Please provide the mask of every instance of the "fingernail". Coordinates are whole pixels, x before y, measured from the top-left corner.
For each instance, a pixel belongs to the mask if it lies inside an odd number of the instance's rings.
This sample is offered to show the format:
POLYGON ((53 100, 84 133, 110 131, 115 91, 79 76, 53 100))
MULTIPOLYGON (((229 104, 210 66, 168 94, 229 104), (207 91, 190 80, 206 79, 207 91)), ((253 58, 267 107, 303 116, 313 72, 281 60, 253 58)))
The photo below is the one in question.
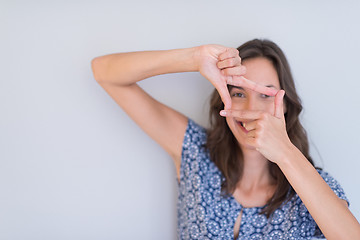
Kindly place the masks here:
POLYGON ((227 112, 225 110, 221 110, 220 113, 221 116, 226 116, 227 112))

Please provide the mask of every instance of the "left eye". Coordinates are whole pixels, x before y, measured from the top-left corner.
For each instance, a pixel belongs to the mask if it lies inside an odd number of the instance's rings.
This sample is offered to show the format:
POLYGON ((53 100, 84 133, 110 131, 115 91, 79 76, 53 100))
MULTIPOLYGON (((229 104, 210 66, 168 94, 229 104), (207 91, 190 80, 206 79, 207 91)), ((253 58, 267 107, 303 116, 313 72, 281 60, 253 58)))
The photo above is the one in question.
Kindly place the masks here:
POLYGON ((265 94, 261 94, 261 98, 269 98, 270 96, 265 94))

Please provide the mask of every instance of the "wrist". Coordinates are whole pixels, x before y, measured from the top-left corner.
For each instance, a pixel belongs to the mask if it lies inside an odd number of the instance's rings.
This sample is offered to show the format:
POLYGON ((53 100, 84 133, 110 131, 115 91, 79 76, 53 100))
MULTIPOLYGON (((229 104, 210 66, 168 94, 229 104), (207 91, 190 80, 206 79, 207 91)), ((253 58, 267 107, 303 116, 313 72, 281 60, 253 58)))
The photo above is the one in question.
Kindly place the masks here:
POLYGON ((169 50, 165 50, 163 55, 160 55, 160 64, 158 64, 161 68, 158 74, 170 73, 185 72, 193 72, 198 71, 198 65, 196 61, 196 55, 197 50, 195 46, 190 48, 175 49, 169 50))
POLYGON ((290 142, 286 147, 284 151, 277 164, 281 169, 285 169, 291 167, 291 165, 295 164, 296 160, 300 158, 305 158, 304 156, 298 148, 290 142))
POLYGON ((175 55, 174 56, 177 62, 176 64, 178 69, 180 66, 180 72, 194 72, 199 71, 199 51, 198 47, 192 47, 190 48, 178 49, 174 51, 175 55))
POLYGON ((191 60, 194 72, 195 71, 200 71, 200 58, 201 54, 200 54, 202 46, 195 46, 197 47, 193 47, 189 49, 191 53, 191 60))
POLYGON ((290 162, 292 157, 297 155, 297 154, 299 150, 295 147, 297 146, 293 145, 290 141, 283 147, 283 150, 278 162, 278 165, 287 164, 290 162))

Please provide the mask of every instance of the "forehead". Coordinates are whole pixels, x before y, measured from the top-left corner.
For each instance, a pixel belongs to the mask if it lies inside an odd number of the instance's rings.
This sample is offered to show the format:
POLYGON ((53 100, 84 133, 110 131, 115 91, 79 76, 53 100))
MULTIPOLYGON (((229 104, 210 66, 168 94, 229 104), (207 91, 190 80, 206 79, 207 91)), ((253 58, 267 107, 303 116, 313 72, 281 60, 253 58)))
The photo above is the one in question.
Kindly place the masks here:
POLYGON ((280 89, 280 85, 277 72, 273 64, 269 59, 261 57, 257 57, 257 58, 246 59, 242 61, 242 66, 243 64, 246 68, 246 74, 243 76, 246 78, 262 85, 273 85, 275 88, 280 89))

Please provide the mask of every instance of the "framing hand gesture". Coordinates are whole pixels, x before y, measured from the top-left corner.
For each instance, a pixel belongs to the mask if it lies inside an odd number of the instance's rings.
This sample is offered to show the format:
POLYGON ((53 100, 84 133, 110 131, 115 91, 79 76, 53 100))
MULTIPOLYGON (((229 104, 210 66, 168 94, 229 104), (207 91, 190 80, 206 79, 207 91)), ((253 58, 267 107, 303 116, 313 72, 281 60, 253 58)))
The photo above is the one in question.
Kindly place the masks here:
POLYGON ((225 109, 231 109, 231 100, 227 85, 241 86, 270 96, 275 96, 277 90, 263 86, 259 84, 249 80, 242 76, 247 72, 245 66, 241 65, 241 59, 238 50, 233 48, 229 48, 219 45, 205 45, 200 47, 195 57, 197 58, 199 72, 212 83, 219 93, 222 100, 225 106, 225 109))
POLYGON ((224 110, 219 113, 223 116, 232 117, 238 122, 243 122, 242 126, 247 132, 246 144, 249 146, 254 148, 269 160, 275 163, 280 160, 285 153, 282 151, 292 144, 287 134, 284 113, 284 108, 283 99, 285 94, 285 90, 279 90, 275 96, 274 103, 274 113, 272 114, 264 111, 242 110, 224 110))

